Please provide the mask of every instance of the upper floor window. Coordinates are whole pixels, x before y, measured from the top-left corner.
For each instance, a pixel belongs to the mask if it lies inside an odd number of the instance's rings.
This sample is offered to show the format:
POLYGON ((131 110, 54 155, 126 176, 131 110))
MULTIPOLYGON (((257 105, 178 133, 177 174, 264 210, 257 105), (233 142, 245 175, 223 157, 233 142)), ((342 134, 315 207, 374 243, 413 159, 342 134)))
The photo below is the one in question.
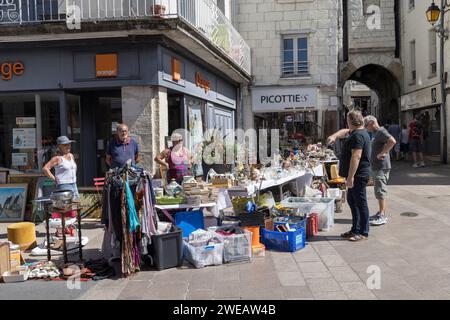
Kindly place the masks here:
POLYGON ((291 76, 301 76, 308 75, 309 71, 308 50, 308 38, 304 36, 299 36, 295 37, 285 37, 283 40, 283 53, 282 72, 282 76, 288 77, 291 76))
POLYGON ((410 44, 410 59, 411 77, 411 83, 414 84, 416 83, 416 43, 415 41, 411 41, 410 44))
POLYGON ((409 9, 412 10, 415 8, 415 0, 409 0, 409 9))

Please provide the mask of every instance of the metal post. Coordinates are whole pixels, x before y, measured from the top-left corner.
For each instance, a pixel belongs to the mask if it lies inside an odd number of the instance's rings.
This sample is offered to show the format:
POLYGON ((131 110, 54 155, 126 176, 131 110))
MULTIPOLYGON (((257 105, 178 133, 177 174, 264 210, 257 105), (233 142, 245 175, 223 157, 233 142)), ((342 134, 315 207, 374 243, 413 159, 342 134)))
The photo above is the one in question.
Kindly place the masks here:
POLYGON ((446 0, 441 0, 440 33, 440 54, 441 70, 440 74, 441 92, 441 129, 441 142, 442 146, 441 151, 441 161, 445 164, 447 164, 447 140, 446 107, 446 94, 445 71, 445 56, 444 52, 445 48, 445 42, 446 38, 445 25, 446 0))

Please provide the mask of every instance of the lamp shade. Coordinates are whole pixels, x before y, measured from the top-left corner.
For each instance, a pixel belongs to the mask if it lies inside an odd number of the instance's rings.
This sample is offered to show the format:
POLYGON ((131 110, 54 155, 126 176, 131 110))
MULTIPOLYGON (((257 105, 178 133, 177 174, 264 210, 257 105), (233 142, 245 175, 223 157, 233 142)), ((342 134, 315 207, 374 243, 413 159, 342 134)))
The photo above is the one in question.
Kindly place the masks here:
POLYGON ((428 9, 426 13, 428 22, 432 24, 433 25, 438 21, 440 14, 440 8, 433 2, 428 9))

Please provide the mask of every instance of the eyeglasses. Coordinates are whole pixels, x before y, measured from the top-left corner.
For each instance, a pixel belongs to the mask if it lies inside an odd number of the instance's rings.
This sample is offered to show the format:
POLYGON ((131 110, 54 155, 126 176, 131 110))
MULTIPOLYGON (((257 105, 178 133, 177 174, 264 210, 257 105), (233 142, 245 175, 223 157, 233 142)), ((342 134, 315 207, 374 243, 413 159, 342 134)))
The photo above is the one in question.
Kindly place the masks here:
POLYGON ((123 133, 127 133, 129 131, 127 130, 116 130, 119 132, 123 133))

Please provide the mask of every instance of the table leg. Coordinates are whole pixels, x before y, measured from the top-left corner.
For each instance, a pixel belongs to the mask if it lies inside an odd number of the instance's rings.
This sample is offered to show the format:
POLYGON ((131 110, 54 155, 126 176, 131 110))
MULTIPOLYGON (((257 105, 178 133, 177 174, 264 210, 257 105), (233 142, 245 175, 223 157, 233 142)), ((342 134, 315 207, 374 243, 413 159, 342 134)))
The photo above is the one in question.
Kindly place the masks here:
POLYGON ((46 227, 47 248, 47 257, 48 261, 51 261, 51 257, 50 240, 50 236, 49 219, 49 214, 44 205, 44 211, 46 227))
POLYGON ((78 229, 79 247, 79 257, 80 263, 83 259, 82 248, 82 241, 81 222, 81 209, 78 209, 77 211, 78 229))
POLYGON ((62 231, 63 241, 63 247, 64 263, 66 263, 68 262, 67 251, 66 234, 65 233, 65 212, 60 212, 61 216, 62 231))

